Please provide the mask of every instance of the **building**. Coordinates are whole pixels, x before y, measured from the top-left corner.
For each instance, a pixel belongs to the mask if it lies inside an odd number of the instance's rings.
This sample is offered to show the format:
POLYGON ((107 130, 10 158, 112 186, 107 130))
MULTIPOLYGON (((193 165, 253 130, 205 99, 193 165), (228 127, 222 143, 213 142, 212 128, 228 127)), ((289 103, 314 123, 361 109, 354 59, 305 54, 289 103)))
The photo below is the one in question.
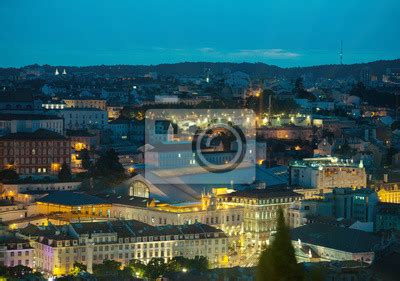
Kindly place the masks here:
POLYGON ((34 248, 30 246, 29 240, 20 239, 12 236, 2 236, 0 239, 0 266, 4 266, 11 267, 19 265, 28 266, 26 267, 34 268, 35 265, 34 260, 34 248))
POLYGON ((24 197, 27 197, 26 193, 33 192, 40 192, 63 191, 70 191, 77 190, 81 185, 81 181, 76 181, 64 182, 44 180, 32 180, 28 181, 23 179, 21 180, 4 182, 0 184, 0 193, 3 198, 10 200, 14 200, 20 202, 24 202, 26 201, 24 197))
POLYGON ((66 135, 70 140, 72 153, 71 151, 71 168, 82 168, 82 160, 80 156, 81 151, 84 149, 88 150, 89 152, 93 152, 100 143, 100 139, 97 134, 93 134, 87 130, 66 130, 66 135))
POLYGON ((43 108, 47 110, 61 110, 65 108, 66 106, 65 102, 62 101, 57 99, 53 99, 47 102, 43 103, 42 104, 42 108, 43 108))
POLYGON ((350 160, 342 161, 335 157, 323 157, 321 158, 307 158, 300 161, 295 161, 290 164, 289 168, 290 174, 289 179, 291 186, 298 186, 304 188, 312 188, 322 190, 331 189, 337 187, 348 187, 359 188, 366 187, 367 181, 367 177, 365 169, 362 162, 358 164, 354 163, 350 160))
POLYGON ((381 242, 380 238, 364 231, 354 229, 335 226, 319 223, 311 223, 291 230, 292 242, 296 251, 296 256, 299 262, 304 261, 346 261, 350 260, 364 262, 370 264, 374 261, 375 255, 378 251, 385 247, 381 242))
POLYGON ((130 133, 131 129, 132 121, 127 119, 117 119, 110 122, 109 123, 109 129, 110 129, 112 133, 112 137, 114 141, 128 140, 130 133))
POLYGON ((257 135, 265 139, 271 139, 294 140, 299 140, 299 139, 303 140, 312 141, 314 135, 312 127, 305 127, 290 125, 280 127, 262 127, 257 129, 257 135))
POLYGON ((17 204, 12 201, 14 200, 2 199, 4 200, 0 200, 0 221, 5 222, 11 221, 16 219, 23 218, 27 216, 27 211, 22 204, 17 204))
POLYGON ((0 110, 32 111, 36 109, 40 109, 41 107, 41 102, 40 100, 36 100, 34 99, 32 94, 28 93, 21 92, 16 92, 14 93, 4 93, 0 94, 0 110))
POLYGON ((96 148, 99 144, 99 137, 95 134, 93 134, 87 130, 68 130, 66 131, 66 135, 70 140, 71 144, 71 148, 77 152, 81 151, 82 149, 86 149, 90 151, 96 149, 96 148))
POLYGON ((42 214, 46 215, 56 213, 62 213, 65 218, 69 220, 71 219, 92 218, 109 218, 111 214, 111 203, 94 196, 83 193, 64 191, 59 191, 55 192, 52 192, 36 201, 36 214, 42 214))
POLYGON ((106 111, 107 109, 107 101, 103 99, 87 98, 80 98, 78 99, 65 99, 63 100, 66 105, 67 108, 94 108, 106 111))
POLYGON ((63 163, 69 164, 71 159, 70 141, 63 136, 57 133, 43 129, 39 129, 34 132, 25 132, 13 133, 0 137, 0 167, 4 169, 7 168, 13 168, 20 174, 53 174, 58 173, 63 163))
POLYGON ((379 232, 380 231, 394 230, 399 231, 400 229, 400 204, 394 203, 379 203, 377 206, 375 226, 375 231, 379 232))
POLYGON ((34 132, 39 129, 44 129, 55 132, 60 134, 64 134, 64 122, 62 118, 57 116, 52 115, 36 114, 0 114, 0 134, 5 135, 10 133, 25 132, 34 132))
POLYGON ((397 184, 392 184, 392 185, 385 187, 381 187, 377 192, 379 199, 380 202, 391 203, 400 203, 400 189, 397 184))
POLYGON ((318 147, 315 149, 314 150, 314 156, 318 157, 325 156, 331 156, 333 153, 333 145, 329 140, 325 139, 322 140, 322 141, 318 143, 318 147))
POLYGON ((354 190, 350 188, 335 188, 330 193, 326 193, 320 196, 322 198, 314 199, 304 200, 293 205, 289 208, 288 214, 290 226, 295 227, 303 225, 307 222, 309 217, 318 216, 325 217, 329 217, 337 219, 347 219, 355 221, 372 223, 375 221, 376 209, 378 202, 378 198, 376 193, 369 189, 356 189, 354 190))
POLYGON ((244 208, 240 206, 234 206, 216 202, 217 200, 215 193, 226 192, 226 188, 219 188, 208 194, 203 194, 200 201, 177 203, 173 203, 157 202, 153 199, 129 196, 106 194, 99 197, 111 203, 112 203, 111 216, 118 219, 134 219, 148 224, 154 226, 161 226, 169 224, 175 225, 200 223, 210 225, 222 230, 231 238, 230 241, 234 246, 239 246, 240 240, 243 233, 243 228, 244 208))
POLYGON ((179 103, 179 97, 175 95, 156 95, 154 99, 155 103, 158 104, 175 104, 179 103))
POLYGON ((190 225, 170 225, 154 227, 134 220, 81 223, 72 223, 65 227, 59 227, 52 225, 41 227, 31 225, 21 230, 19 235, 30 239, 35 251, 35 269, 56 276, 68 274, 73 267, 75 261, 86 265, 88 272, 92 272, 93 264, 101 263, 107 259, 118 261, 125 265, 135 258, 147 264, 152 258, 161 258, 167 261, 177 256, 192 258, 196 256, 205 256, 213 267, 219 266, 227 260, 227 237, 222 231, 207 225, 198 223, 190 225))
POLYGON ((59 115, 64 118, 64 125, 65 129, 73 130, 98 129, 106 129, 108 126, 108 116, 107 111, 95 108, 67 108, 59 111, 59 115))
POLYGON ((121 114, 121 112, 123 108, 123 106, 116 106, 118 105, 110 106, 111 105, 107 106, 108 119, 110 120, 114 120, 119 118, 121 114))
POLYGON ((244 216, 243 220, 244 226, 244 232, 247 246, 252 246, 259 247, 266 244, 271 235, 276 229, 276 223, 277 211, 282 208, 286 217, 287 213, 287 210, 293 202, 297 201, 302 199, 302 195, 289 190, 279 189, 266 189, 258 189, 239 191, 218 196, 218 204, 230 206, 240 206, 244 208, 244 216))

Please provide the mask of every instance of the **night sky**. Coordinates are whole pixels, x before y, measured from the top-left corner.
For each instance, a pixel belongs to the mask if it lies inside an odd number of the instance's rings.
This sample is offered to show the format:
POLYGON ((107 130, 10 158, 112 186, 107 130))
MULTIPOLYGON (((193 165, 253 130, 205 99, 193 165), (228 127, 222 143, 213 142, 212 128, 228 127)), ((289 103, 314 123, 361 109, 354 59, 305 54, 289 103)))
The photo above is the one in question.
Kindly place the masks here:
POLYGON ((318 0, 241 1, 233 0, 187 0, 89 1, 75 0, 38 1, 0 0, 0 66, 21 66, 35 63, 57 65, 141 64, 152 64, 188 61, 201 61, 262 62, 286 67, 338 63, 341 39, 344 46, 344 63, 366 62, 381 59, 392 59, 400 57, 400 2, 396 0, 318 0))

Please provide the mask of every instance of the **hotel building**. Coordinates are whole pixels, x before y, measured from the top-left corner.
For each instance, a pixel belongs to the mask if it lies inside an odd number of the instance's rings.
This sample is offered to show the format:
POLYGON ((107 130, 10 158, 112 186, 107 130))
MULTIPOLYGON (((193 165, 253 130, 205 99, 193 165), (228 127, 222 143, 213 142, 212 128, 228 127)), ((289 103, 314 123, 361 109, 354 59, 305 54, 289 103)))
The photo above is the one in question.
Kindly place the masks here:
POLYGON ((134 220, 124 221, 115 221, 80 223, 74 223, 61 227, 50 224, 46 226, 38 226, 30 225, 20 231, 19 235, 30 240, 34 249, 35 261, 35 269, 56 276, 68 274, 73 267, 75 261, 86 265, 88 271, 92 272, 93 264, 101 263, 107 259, 119 261, 125 266, 131 260, 135 258, 147 264, 152 258, 162 258, 167 261, 177 256, 192 258, 196 256, 203 256, 208 259, 212 267, 220 266, 227 262, 227 256, 228 244, 226 235, 220 230, 210 226, 198 223, 190 225, 180 225, 176 226, 170 225, 154 227, 134 220))

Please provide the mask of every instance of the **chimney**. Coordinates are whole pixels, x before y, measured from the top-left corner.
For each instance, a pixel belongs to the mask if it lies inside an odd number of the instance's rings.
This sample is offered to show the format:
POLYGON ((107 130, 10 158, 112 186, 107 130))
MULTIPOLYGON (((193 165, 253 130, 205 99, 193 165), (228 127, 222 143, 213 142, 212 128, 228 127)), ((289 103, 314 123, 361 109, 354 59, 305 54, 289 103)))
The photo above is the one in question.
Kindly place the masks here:
POLYGON ((384 184, 385 183, 389 182, 388 181, 388 174, 384 174, 383 177, 384 184))

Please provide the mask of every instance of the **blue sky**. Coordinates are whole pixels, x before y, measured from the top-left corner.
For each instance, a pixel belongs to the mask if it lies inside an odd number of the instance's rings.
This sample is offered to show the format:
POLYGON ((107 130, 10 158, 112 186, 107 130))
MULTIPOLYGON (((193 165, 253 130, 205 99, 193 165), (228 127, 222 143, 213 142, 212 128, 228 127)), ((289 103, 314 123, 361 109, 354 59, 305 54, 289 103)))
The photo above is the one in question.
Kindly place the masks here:
POLYGON ((41 64, 64 65, 131 64, 152 64, 188 61, 198 61, 263 62, 286 67, 337 63, 341 40, 343 40, 345 63, 365 62, 380 59, 389 59, 400 58, 400 2, 396 0, 317 0, 281 0, 277 1, 263 0, 145 0, 115 1, 70 0, 66 1, 0 0, 0 66, 21 66, 36 63, 41 64))

